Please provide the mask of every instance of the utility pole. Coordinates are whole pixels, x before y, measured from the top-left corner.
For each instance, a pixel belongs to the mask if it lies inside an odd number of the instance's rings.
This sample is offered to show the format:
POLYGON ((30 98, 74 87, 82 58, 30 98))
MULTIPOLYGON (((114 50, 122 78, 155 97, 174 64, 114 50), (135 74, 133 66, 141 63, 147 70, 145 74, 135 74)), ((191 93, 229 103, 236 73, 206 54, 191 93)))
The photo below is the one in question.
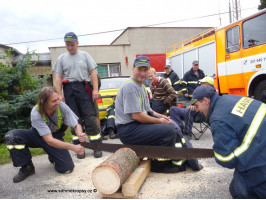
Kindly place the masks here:
POLYGON ((241 17, 241 11, 240 0, 232 0, 233 14, 233 21, 236 21, 240 19, 241 17))
POLYGON ((232 23, 232 19, 231 10, 230 0, 229 1, 229 19, 230 25, 232 23))
POLYGON ((219 16, 220 25, 221 27, 221 20, 220 9, 219 0, 218 1, 219 16))

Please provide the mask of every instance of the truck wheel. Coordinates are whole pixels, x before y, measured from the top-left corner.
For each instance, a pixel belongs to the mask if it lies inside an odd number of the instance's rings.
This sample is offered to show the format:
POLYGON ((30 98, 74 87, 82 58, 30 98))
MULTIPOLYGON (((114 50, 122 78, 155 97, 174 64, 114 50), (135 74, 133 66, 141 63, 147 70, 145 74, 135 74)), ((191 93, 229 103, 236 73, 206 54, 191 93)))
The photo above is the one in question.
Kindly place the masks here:
POLYGON ((266 80, 262 80, 264 81, 261 81, 258 85, 255 90, 254 97, 257 101, 258 100, 262 101, 263 98, 262 93, 264 93, 265 95, 266 91, 266 80))

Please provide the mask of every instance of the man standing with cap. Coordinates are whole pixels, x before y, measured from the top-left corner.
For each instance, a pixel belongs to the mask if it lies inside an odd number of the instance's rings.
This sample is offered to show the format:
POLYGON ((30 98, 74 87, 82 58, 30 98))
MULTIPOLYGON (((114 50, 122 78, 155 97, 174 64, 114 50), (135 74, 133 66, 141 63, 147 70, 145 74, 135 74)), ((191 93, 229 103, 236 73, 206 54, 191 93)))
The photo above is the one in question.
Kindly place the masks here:
MULTIPOLYGON (((84 124, 85 130, 90 142, 102 142, 101 134, 98 128, 96 120, 96 112, 95 107, 93 101, 99 97, 97 74, 96 69, 97 65, 90 55, 86 52, 78 50, 78 39, 75 33, 70 32, 65 35, 64 39, 66 46, 67 52, 59 56, 54 66, 53 71, 56 72, 56 88, 59 93, 61 100, 65 100, 67 104, 79 118, 79 124, 84 124), (64 98, 62 92, 62 86, 64 93, 64 98)), ((71 131, 73 139, 72 142, 75 144, 79 144, 79 141, 73 129, 71 131)), ((94 157, 98 158, 102 156, 102 151, 94 150, 94 157)), ((78 153, 77 157, 81 159, 85 157, 85 152, 81 157, 78 153)))
POLYGON ((199 80, 204 78, 205 76, 204 72, 200 69, 199 68, 199 62, 196 60, 195 59, 192 63, 192 67, 189 71, 185 73, 183 80, 184 82, 183 86, 183 90, 182 90, 185 97, 189 97, 191 98, 193 91, 200 85, 199 80))
POLYGON ((227 95, 219 96, 213 87, 205 86, 199 86, 193 93, 192 100, 187 105, 194 105, 197 111, 202 112, 208 119, 212 133, 214 142, 214 146, 213 146, 216 162, 224 167, 230 168, 235 168, 233 179, 230 185, 229 190, 233 198, 266 198, 266 138, 265 134, 266 124, 266 105, 259 101, 246 97, 235 95, 227 95))
MULTIPOLYGON (((135 59, 134 63, 132 76, 122 85, 118 91, 115 103, 115 121, 120 139, 124 144, 140 145, 163 146, 173 146, 178 145, 178 147, 186 146, 185 140, 179 132, 173 125, 173 122, 167 117, 161 114, 154 112, 150 107, 149 100, 146 92, 143 83, 147 76, 150 68, 150 62, 148 57, 144 56, 140 56, 135 59)), ((173 173, 185 170, 185 161, 181 160, 176 161, 167 159, 161 159, 160 158, 152 160, 152 172, 173 173)), ((193 170, 198 171, 202 168, 195 159, 190 166, 193 170)))
POLYGON ((175 73, 170 65, 167 65, 164 67, 165 73, 164 79, 165 77, 169 82, 171 86, 176 90, 174 91, 178 91, 179 89, 178 85, 176 84, 175 83, 179 81, 179 78, 177 74, 175 73))

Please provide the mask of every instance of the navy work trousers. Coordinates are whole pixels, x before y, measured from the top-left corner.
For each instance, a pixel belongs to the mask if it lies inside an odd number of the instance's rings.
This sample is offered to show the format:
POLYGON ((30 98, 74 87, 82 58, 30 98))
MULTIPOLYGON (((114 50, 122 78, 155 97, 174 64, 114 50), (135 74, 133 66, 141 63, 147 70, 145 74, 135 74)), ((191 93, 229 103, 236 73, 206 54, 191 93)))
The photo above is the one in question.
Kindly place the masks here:
POLYGON ((244 172, 239 172, 236 168, 234 174, 233 179, 230 185, 229 190, 233 198, 248 199, 246 198, 252 199, 256 199, 260 198, 261 199, 265 199, 266 197, 266 169, 266 165, 258 167, 246 171, 244 172))
POLYGON ((170 118, 178 124, 181 129, 182 129, 184 133, 192 133, 192 127, 194 120, 194 119, 196 115, 202 118, 206 118, 205 117, 202 113, 195 111, 193 111, 187 108, 179 107, 171 107, 170 110, 170 118), (182 120, 184 120, 184 125, 182 121, 182 120))
MULTIPOLYGON (((182 141, 183 137, 178 126, 174 123, 173 125, 169 124, 145 124, 135 121, 122 125, 118 125, 117 128, 120 139, 123 144, 139 145, 162 146, 169 146, 173 147, 176 143, 180 143, 183 147, 192 148, 192 144, 188 141, 184 143, 180 141, 182 141)), ((193 170, 197 170, 199 168, 198 161, 194 159, 190 159, 192 160, 188 160, 188 164, 193 170)), ((160 164, 160 168, 164 166, 169 164, 169 161, 162 162, 161 161, 152 163, 160 164)))
POLYGON ((168 104, 164 104, 164 101, 154 100, 156 99, 150 99, 150 106, 152 109, 153 110, 158 113, 162 114, 170 108, 170 105, 168 104))
MULTIPOLYGON (((98 135, 99 132, 96 119, 96 112, 93 100, 92 99, 92 94, 91 94, 87 91, 86 90, 85 86, 85 82, 80 82, 76 81, 74 82, 70 82, 66 84, 63 85, 64 95, 66 103, 79 118, 79 124, 84 125, 85 131, 88 136, 94 136, 98 135)), ((72 135, 76 135, 75 131, 72 128, 71 131, 72 135)), ((73 141, 73 143, 78 144, 79 144, 79 140, 78 139, 73 141)), ((101 137, 98 139, 94 140, 94 142, 99 142, 101 141, 101 137)))
POLYGON ((113 105, 108 107, 107 110, 107 117, 106 115, 107 120, 106 125, 106 129, 112 128, 115 132, 116 131, 115 118, 115 110, 114 103, 113 105))
POLYGON ((178 135, 177 131, 173 125, 167 124, 145 124, 135 121, 131 122, 124 125, 118 125, 117 128, 118 133, 121 141, 125 144, 140 145, 162 146, 175 146, 176 140, 177 135, 178 135))
MULTIPOLYGON (((55 170, 60 173, 64 173, 68 171, 72 171, 74 168, 74 164, 68 150, 58 149, 48 145, 45 141, 39 134, 36 129, 32 128, 30 129, 18 129, 12 130, 6 133, 5 137, 5 141, 7 145, 15 146, 13 147, 15 148, 9 149, 10 154, 12 158, 13 164, 16 167, 20 167, 25 165, 30 162, 32 157, 29 148, 43 148, 53 162, 54 162, 55 170), (15 145, 25 145, 25 148, 17 149, 15 145)), ((59 140, 63 141, 64 132, 58 131, 52 136, 59 140)))

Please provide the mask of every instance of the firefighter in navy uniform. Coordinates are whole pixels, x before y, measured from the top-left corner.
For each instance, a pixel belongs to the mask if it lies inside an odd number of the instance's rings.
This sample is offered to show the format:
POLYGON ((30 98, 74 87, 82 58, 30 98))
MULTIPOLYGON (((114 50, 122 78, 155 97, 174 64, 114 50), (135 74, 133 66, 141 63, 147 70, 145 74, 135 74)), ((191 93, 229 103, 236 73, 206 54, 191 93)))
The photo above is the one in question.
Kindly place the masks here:
MULTIPOLYGON (((56 88, 60 96, 60 100, 65 101, 66 103, 79 118, 79 124, 83 124, 85 128, 85 131, 88 136, 90 142, 101 143, 102 141, 101 133, 98 127, 96 119, 96 112, 93 100, 94 101, 97 100, 99 96, 97 73, 96 69, 97 65, 91 56, 87 52, 78 50, 78 38, 75 33, 70 32, 65 35, 64 39, 67 51, 69 51, 59 56, 54 66, 53 70, 56 74, 56 88), (62 86, 64 92, 62 94, 62 86)), ((73 137, 73 144, 79 144, 78 138, 75 134, 75 132, 72 128, 71 132, 73 137)), ((102 157, 102 151, 98 150, 94 150, 94 157, 97 158, 102 157)), ((80 160, 81 159, 85 158, 85 150, 84 153, 81 157, 78 153, 77 156, 80 160)))
POLYGON ((179 90, 178 85, 174 84, 177 83, 179 80, 179 78, 177 74, 175 73, 170 65, 166 65, 164 68, 164 69, 166 73, 164 74, 164 78, 167 79, 170 84, 175 90, 176 91, 178 91, 179 90))
POLYGON ((183 82, 182 85, 183 89, 182 90, 185 97, 191 98, 192 96, 193 91, 199 86, 200 86, 200 84, 199 80, 204 78, 205 76, 204 72, 200 69, 199 68, 199 62, 196 60, 195 59, 192 63, 192 68, 187 72, 185 74, 183 78, 183 82))
POLYGON ((74 151, 78 154, 82 154, 84 151, 84 147, 64 142, 63 135, 68 125, 74 129, 81 142, 85 142, 87 136, 82 131, 81 127, 78 123, 78 118, 68 106, 64 103, 59 101, 59 95, 55 89, 50 87, 45 87, 40 92, 36 106, 34 106, 31 112, 31 120, 32 128, 27 130, 23 129, 17 129, 7 132, 5 136, 5 142, 12 158, 13 164, 16 167, 21 167, 17 175, 12 180, 16 183, 22 181, 31 175, 35 173, 35 169, 31 159, 32 158, 30 153, 29 148, 43 148, 48 155, 49 161, 54 164, 55 170, 60 173, 68 173, 72 172, 74 168, 74 164, 68 150, 74 151))
POLYGON ((195 89, 191 102, 188 105, 194 104, 197 111, 202 112, 208 119, 212 133, 214 142, 214 146, 213 146, 216 162, 226 168, 235 168, 233 179, 230 185, 229 190, 233 198, 266 198, 266 137, 265 133, 266 125, 266 104, 250 98, 236 95, 226 95, 220 96, 217 94, 213 94, 216 92, 214 88, 209 86, 200 86, 195 89))

